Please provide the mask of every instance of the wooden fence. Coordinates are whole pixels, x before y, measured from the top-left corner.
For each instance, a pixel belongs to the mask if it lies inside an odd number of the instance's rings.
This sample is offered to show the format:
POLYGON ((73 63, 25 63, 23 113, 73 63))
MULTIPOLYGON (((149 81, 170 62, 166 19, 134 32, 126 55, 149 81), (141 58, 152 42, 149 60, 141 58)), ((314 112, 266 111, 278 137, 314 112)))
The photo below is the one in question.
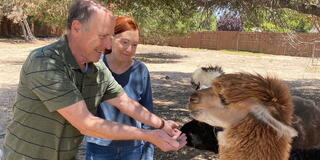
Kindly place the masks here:
MULTIPOLYGON (((312 55, 320 55, 319 51, 320 45, 320 34, 318 33, 291 34, 277 33, 255 32, 238 32, 216 31, 217 32, 210 31, 201 32, 193 33, 189 35, 182 37, 173 37, 168 39, 161 42, 157 42, 158 45, 166 45, 179 47, 192 48, 198 48, 220 50, 224 49, 229 50, 247 51, 254 52, 258 52, 270 54, 295 56, 312 57, 312 55)), ((145 43, 155 43, 153 42, 149 42, 145 40, 145 43)))

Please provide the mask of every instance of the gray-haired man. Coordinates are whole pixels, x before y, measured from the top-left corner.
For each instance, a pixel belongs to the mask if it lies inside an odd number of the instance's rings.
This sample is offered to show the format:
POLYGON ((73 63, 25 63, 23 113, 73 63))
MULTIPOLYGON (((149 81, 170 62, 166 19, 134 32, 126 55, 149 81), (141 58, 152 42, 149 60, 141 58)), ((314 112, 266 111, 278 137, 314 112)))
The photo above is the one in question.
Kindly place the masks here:
POLYGON ((115 22, 112 12, 108 10, 97 2, 90 0, 82 0, 75 3, 71 6, 68 19, 68 33, 61 40, 49 45, 35 50, 31 52, 23 66, 21 72, 19 85, 17 91, 17 97, 14 107, 14 115, 12 123, 8 126, 4 144, 4 160, 37 159, 63 160, 74 159, 84 135, 117 140, 123 140, 136 139, 148 141, 154 144, 164 151, 174 150, 178 150, 186 144, 186 138, 177 128, 177 124, 172 121, 165 121, 148 111, 138 103, 132 100, 126 95, 121 87, 113 78, 110 72, 99 59, 102 52, 106 49, 111 49, 111 39, 113 35, 115 22), (115 106, 124 113, 150 126, 162 129, 160 130, 145 130, 134 127, 123 125, 94 116, 97 107, 103 100, 115 106))

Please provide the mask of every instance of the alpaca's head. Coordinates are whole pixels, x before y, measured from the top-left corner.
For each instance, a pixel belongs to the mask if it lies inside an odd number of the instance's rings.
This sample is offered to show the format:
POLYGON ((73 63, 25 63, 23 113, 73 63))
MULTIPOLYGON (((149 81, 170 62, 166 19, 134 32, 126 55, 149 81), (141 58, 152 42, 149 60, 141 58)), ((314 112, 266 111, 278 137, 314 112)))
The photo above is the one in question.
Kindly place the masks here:
POLYGON ((239 122, 248 116, 251 115, 258 120, 262 121, 276 130, 281 135, 287 135, 294 136, 296 135, 296 131, 290 127, 292 118, 293 108, 291 101, 291 96, 288 87, 278 79, 271 77, 261 77, 263 76, 244 73, 238 73, 236 74, 224 74, 214 79, 211 88, 196 91, 190 98, 189 108, 191 111, 191 115, 196 119, 214 126, 218 126, 226 128, 239 122))
POLYGON ((207 67, 202 67, 195 70, 192 75, 191 82, 192 87, 196 90, 200 89, 204 89, 212 86, 212 82, 214 79, 222 74, 224 74, 224 72, 220 66, 209 66, 207 67))

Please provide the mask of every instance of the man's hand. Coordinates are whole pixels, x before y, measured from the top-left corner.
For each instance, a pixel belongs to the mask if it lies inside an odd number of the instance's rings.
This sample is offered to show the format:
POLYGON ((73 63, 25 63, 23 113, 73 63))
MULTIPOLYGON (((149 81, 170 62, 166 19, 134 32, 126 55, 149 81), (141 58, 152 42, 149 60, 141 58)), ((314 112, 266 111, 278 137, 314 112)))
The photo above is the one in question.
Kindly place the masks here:
POLYGON ((173 137, 177 135, 179 136, 182 132, 177 129, 179 126, 178 124, 171 120, 164 120, 164 127, 161 129, 164 131, 168 134, 173 137))
POLYGON ((180 134, 178 134, 172 137, 172 138, 176 139, 179 143, 179 149, 180 149, 186 145, 187 143, 187 137, 184 132, 183 134, 182 132, 182 135, 180 130, 176 129, 174 130, 178 130, 178 131, 176 131, 177 134, 178 132, 179 131, 180 134))
POLYGON ((147 133, 148 136, 147 141, 151 142, 152 143, 158 147, 163 151, 165 152, 170 151, 176 151, 180 149, 186 145, 186 143, 187 143, 185 134, 177 135, 176 135, 173 137, 171 137, 163 131, 158 129, 156 130, 148 130, 147 133))

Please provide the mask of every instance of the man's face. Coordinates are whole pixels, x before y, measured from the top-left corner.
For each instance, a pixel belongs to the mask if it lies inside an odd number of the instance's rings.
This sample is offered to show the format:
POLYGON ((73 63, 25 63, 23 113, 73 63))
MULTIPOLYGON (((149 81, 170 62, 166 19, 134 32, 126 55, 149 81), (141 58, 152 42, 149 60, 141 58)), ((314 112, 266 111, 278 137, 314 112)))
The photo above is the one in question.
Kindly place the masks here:
POLYGON ((97 62, 105 49, 111 49, 112 42, 112 38, 114 33, 115 21, 114 16, 100 9, 99 9, 91 16, 87 23, 83 24, 82 25, 81 30, 78 37, 79 39, 79 44, 77 44, 81 49, 82 55, 86 63, 87 62, 97 62))

